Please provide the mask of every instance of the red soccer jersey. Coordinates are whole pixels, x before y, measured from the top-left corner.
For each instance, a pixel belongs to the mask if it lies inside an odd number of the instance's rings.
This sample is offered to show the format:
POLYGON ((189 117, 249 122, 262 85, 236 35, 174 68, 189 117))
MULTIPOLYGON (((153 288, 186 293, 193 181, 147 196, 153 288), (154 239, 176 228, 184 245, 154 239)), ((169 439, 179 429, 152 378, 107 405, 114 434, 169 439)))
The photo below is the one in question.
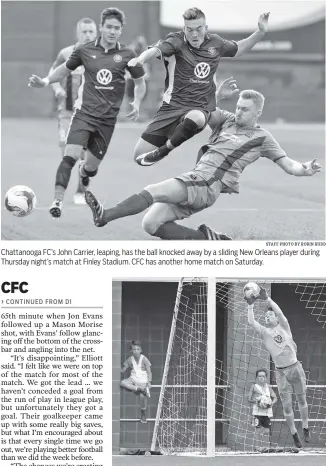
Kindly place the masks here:
POLYGON ((119 111, 124 94, 125 86, 125 73, 127 69, 132 77, 136 79, 144 76, 144 71, 142 67, 128 67, 129 60, 135 57, 135 53, 129 48, 119 43, 117 43, 115 48, 111 49, 106 52, 100 44, 100 39, 96 40, 80 46, 75 49, 65 64, 69 70, 75 70, 78 66, 83 66, 82 82, 78 92, 78 97, 75 103, 75 109, 80 110, 84 114, 100 120, 115 120, 119 111))
POLYGON ((168 34, 165 39, 159 41, 153 46, 159 49, 164 59, 166 70, 165 90, 163 98, 164 102, 177 107, 184 107, 201 108, 210 111, 215 110, 216 106, 215 91, 216 93, 215 74, 221 57, 233 57, 237 53, 238 47, 235 41, 228 41, 215 34, 207 34, 203 43, 199 49, 192 47, 187 41, 184 32, 180 32, 168 34))

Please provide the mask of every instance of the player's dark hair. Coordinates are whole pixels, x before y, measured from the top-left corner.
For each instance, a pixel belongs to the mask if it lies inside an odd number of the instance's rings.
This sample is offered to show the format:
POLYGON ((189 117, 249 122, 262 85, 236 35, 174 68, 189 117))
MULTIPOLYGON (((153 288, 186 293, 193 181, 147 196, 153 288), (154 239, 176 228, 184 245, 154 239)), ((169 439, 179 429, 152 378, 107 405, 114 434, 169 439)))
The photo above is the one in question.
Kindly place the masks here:
POLYGON ((257 378, 259 373, 262 372, 264 372, 266 376, 267 379, 268 374, 266 369, 264 368, 260 369, 259 368, 256 372, 256 378, 257 378))
POLYGON ((110 18, 112 17, 118 20, 121 24, 121 26, 125 26, 126 18, 124 12, 115 7, 111 7, 103 10, 101 14, 100 24, 103 26, 105 21, 110 18))
POLYGON ((193 8, 188 8, 183 14, 183 18, 186 20, 193 20, 203 18, 205 19, 205 15, 203 12, 203 11, 196 7, 191 7, 193 8))
POLYGON ((141 349, 141 344, 140 340, 133 340, 132 342, 131 340, 130 348, 131 350, 133 346, 139 346, 141 349))

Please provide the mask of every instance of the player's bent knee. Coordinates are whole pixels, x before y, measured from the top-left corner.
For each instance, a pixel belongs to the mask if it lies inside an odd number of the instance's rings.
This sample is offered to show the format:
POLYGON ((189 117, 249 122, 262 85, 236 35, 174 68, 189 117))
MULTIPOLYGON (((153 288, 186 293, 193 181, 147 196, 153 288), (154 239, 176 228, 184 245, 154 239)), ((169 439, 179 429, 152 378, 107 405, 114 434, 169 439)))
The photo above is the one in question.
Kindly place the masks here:
POLYGON ((65 148, 65 156, 71 157, 72 158, 76 160, 76 161, 80 159, 83 149, 81 146, 71 144, 67 144, 65 148))
POLYGON ((161 225, 162 223, 152 218, 146 216, 143 218, 142 225, 142 226, 145 232, 152 236, 155 236, 155 234, 158 229, 161 225))
POLYGON ((186 116, 186 118, 188 118, 195 122, 199 129, 202 128, 206 124, 206 120, 205 116, 202 112, 197 110, 192 110, 194 111, 190 111, 186 116))

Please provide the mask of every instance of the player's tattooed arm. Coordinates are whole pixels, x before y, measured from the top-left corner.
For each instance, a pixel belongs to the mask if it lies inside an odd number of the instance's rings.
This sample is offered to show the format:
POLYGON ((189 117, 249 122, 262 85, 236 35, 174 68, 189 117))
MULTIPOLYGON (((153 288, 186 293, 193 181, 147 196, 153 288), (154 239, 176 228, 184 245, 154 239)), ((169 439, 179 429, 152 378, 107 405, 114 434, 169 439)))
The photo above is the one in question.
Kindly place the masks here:
POLYGON ((243 56, 242 55, 253 48, 255 44, 259 42, 265 35, 267 33, 268 29, 269 11, 268 13, 264 13, 259 17, 258 24, 258 29, 253 34, 246 38, 237 42, 238 50, 235 57, 243 56))
POLYGON ((52 83, 59 82, 72 72, 67 68, 65 63, 64 63, 51 72, 46 78, 42 78, 36 75, 32 75, 29 79, 29 83, 28 86, 31 87, 40 88, 45 87, 52 83))
POLYGON ((130 107, 131 105, 132 109, 130 113, 128 113, 127 117, 131 120, 136 121, 139 116, 139 110, 141 102, 143 99, 146 93, 146 83, 144 77, 140 77, 142 78, 134 79, 135 84, 134 93, 134 98, 133 102, 130 102, 130 107))
POLYGON ((287 157, 283 157, 276 161, 276 162, 285 172, 291 175, 298 176, 311 176, 321 171, 321 165, 316 162, 316 159, 304 163, 300 163, 287 157))

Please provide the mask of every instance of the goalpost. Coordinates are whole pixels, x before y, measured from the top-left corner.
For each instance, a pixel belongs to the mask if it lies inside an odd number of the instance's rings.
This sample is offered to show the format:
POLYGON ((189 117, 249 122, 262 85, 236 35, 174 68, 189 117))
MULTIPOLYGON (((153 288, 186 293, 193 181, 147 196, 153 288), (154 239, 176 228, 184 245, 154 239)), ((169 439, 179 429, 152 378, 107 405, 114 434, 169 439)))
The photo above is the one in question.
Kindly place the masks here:
MULTIPOLYGON (((151 446, 152 450, 158 448, 165 454, 178 454, 215 456, 216 452, 253 452, 255 447, 255 429, 252 423, 251 407, 247 400, 249 388, 255 380, 256 369, 263 368, 268 370, 270 383, 277 392, 273 375, 273 368, 270 358, 259 337, 247 324, 247 307, 243 299, 244 281, 218 283, 215 279, 180 279, 176 298, 151 446)), ((286 283, 284 289, 291 297, 299 294, 304 319, 317 321, 315 335, 315 347, 312 351, 319 354, 321 367, 325 362, 326 348, 325 330, 326 314, 326 284, 286 283)), ((315 370, 312 381, 307 364, 303 365, 308 377, 307 401, 309 406, 310 426, 313 438, 309 448, 321 452, 326 442, 326 382, 317 384, 315 370)), ((283 450, 292 447, 292 438, 284 419, 280 399, 274 410, 270 448, 283 450)), ((258 321, 263 318, 266 304, 258 300, 255 304, 255 316, 258 321)), ((270 295, 271 282, 256 281, 265 287, 270 295)), ((299 421, 299 412, 295 403, 295 419, 299 421)))

